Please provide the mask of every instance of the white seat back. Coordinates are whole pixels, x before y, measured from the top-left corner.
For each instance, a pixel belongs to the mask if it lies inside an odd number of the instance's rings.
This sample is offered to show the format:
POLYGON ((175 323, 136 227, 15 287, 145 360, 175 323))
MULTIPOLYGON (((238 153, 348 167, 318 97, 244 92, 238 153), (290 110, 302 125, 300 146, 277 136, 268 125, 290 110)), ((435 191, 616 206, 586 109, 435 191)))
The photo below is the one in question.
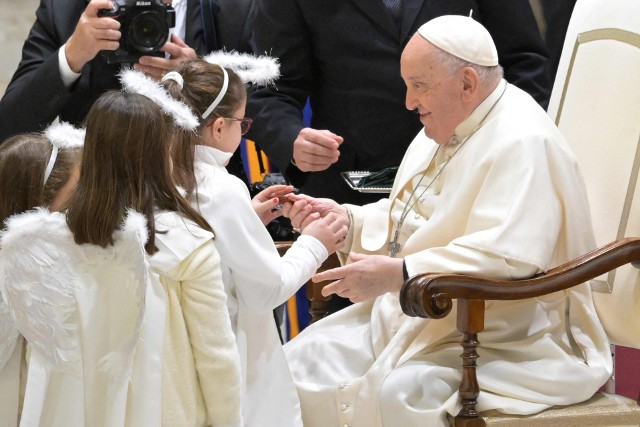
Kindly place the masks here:
MULTIPOLYGON (((578 0, 569 25, 548 111, 576 153, 585 179, 589 197, 597 242, 601 245, 626 236, 640 236, 640 187, 638 181, 640 166, 640 0, 578 0)), ((624 266, 593 282, 596 307, 612 343, 640 348, 640 269, 624 266)))

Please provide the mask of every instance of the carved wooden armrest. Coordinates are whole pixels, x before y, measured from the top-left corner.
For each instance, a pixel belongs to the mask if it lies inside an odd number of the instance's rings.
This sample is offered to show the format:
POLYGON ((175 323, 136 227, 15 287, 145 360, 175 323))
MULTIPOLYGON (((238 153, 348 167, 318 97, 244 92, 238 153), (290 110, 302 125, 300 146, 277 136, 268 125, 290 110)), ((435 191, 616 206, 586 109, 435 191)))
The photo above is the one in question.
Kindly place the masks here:
POLYGON ((455 419, 456 427, 480 427, 485 425, 484 420, 480 418, 475 407, 479 391, 476 374, 478 335, 484 329, 484 309, 486 300, 516 300, 536 297, 567 289, 592 279, 628 263, 640 268, 640 238, 626 238, 608 244, 556 268, 528 279, 518 280, 493 280, 482 277, 445 273, 423 274, 412 277, 403 284, 400 294, 400 302, 403 312, 409 316, 438 319, 450 314, 453 299, 457 299, 457 328, 462 334, 461 344, 463 348, 462 379, 459 390, 462 409, 455 419))
POLYGON ((405 314, 415 317, 443 318, 451 311, 453 299, 482 300, 516 300, 537 297, 569 288, 585 282, 630 262, 637 267, 640 260, 640 238, 625 238, 608 244, 560 266, 528 279, 516 280, 494 280, 483 277, 445 273, 422 274, 412 277, 403 284, 400 295, 400 303, 405 314))

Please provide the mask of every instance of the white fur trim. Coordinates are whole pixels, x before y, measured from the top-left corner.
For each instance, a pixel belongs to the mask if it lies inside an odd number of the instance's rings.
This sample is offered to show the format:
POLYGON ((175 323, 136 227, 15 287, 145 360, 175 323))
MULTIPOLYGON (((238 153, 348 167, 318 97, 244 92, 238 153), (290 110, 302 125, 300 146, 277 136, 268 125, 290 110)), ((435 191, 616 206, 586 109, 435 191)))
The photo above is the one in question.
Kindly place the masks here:
POLYGON ((172 116, 176 124, 184 130, 194 130, 200 125, 199 121, 190 108, 185 104, 171 97, 159 83, 148 77, 144 73, 131 69, 124 69, 119 75, 123 89, 127 92, 140 94, 146 96, 160 106, 165 113, 172 116))
POLYGON ((213 51, 202 58, 207 62, 219 65, 222 67, 230 69, 237 73, 243 82, 261 85, 268 85, 273 83, 280 75, 280 66, 277 59, 269 56, 256 56, 249 54, 232 51, 213 51))
POLYGON ((45 137, 50 141, 52 145, 60 149, 81 147, 84 145, 85 129, 81 128, 77 128, 66 122, 52 123, 44 132, 45 137))

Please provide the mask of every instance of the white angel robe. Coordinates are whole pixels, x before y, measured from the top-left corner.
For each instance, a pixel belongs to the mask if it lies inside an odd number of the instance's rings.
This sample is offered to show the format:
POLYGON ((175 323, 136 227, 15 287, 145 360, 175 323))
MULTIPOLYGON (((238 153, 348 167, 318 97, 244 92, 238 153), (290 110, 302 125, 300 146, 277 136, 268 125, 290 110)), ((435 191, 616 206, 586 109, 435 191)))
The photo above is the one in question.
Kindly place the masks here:
MULTIPOLYGON (((23 358, 24 340, 18 331, 7 304, 0 292, 0 418, 8 426, 16 426, 18 422, 20 403, 21 373, 21 367, 23 358)), ((4 275, 0 271, 0 291, 4 288, 2 282, 4 275)))
POLYGON ((302 425, 298 397, 282 348, 272 310, 282 304, 306 282, 328 256, 327 250, 321 242, 310 236, 301 236, 281 259, 269 234, 252 207, 249 193, 245 184, 236 177, 228 173, 224 167, 226 154, 214 148, 198 145, 195 152, 195 169, 198 188, 197 197, 192 196, 192 205, 197 208, 214 229, 216 236, 214 243, 220 254, 223 278, 228 297, 228 306, 240 353, 243 385, 243 414, 246 427, 290 427, 302 425))
POLYGON ((220 266, 220 257, 213 243, 214 234, 201 228, 193 222, 173 212, 162 212, 155 215, 157 252, 149 258, 152 282, 161 284, 165 294, 166 316, 162 345, 161 400, 161 426, 228 427, 242 427, 240 359, 227 308, 227 296, 223 285, 220 266))
MULTIPOLYGON (((578 167, 566 142, 542 109, 525 93, 504 81, 456 130, 455 137, 443 148, 421 184, 417 184, 438 147, 421 132, 414 140, 405 155, 389 198, 364 207, 348 206, 354 216, 345 251, 385 254, 405 203, 417 185, 416 202, 405 220, 399 241, 409 275, 430 272, 453 272, 491 276, 497 278, 523 278, 556 266, 595 248, 585 188, 578 167), (490 111, 482 126, 462 146, 463 141, 490 111)), ((457 392, 461 378, 460 335, 456 328, 456 310, 441 320, 410 318, 402 314, 397 293, 388 293, 372 301, 356 304, 310 326, 284 347, 300 396, 305 427, 446 426, 446 413, 454 415, 460 410, 457 392)), ((588 399, 611 375, 612 363, 608 342, 595 311, 588 283, 569 290, 527 301, 486 302, 485 330, 479 334, 478 382, 481 390, 477 406, 479 410, 497 409, 509 413, 530 414, 554 405, 565 405, 588 399)))
POLYGON ((114 234, 114 244, 105 248, 94 245, 76 245, 66 223, 64 214, 38 210, 11 217, 6 224, 6 230, 2 233, 0 267, 4 272, 4 293, 18 329, 30 346, 29 366, 20 426, 76 427, 106 425, 125 426, 128 389, 138 332, 144 310, 144 295, 148 278, 143 244, 146 240, 145 220, 140 214, 130 213, 121 229, 114 234))

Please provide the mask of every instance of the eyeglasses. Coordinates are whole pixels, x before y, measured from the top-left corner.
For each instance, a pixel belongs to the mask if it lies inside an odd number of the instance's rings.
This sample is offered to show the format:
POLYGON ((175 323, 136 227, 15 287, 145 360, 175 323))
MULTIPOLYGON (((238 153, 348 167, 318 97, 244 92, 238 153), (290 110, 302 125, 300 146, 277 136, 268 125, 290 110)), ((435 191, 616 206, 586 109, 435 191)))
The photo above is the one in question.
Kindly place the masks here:
POLYGON ((231 118, 225 117, 224 119, 235 121, 239 121, 240 123, 241 135, 245 135, 247 133, 251 126, 253 120, 251 118, 245 117, 240 119, 236 118, 231 118))

